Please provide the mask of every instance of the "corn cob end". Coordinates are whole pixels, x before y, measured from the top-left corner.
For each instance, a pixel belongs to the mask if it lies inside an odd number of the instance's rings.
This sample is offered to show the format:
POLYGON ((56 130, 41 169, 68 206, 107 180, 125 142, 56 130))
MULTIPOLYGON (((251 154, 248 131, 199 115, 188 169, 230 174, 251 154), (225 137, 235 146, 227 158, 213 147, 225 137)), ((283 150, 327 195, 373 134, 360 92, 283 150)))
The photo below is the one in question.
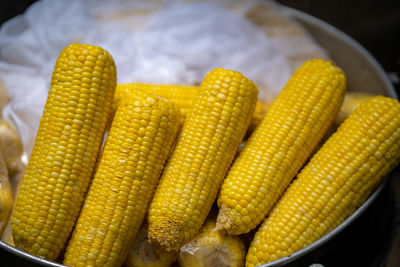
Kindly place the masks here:
POLYGON ((229 234, 234 234, 236 227, 234 222, 235 222, 234 218, 236 217, 235 210, 233 209, 228 209, 223 206, 222 206, 219 211, 216 223, 216 227, 215 227, 214 231, 225 231, 229 234))

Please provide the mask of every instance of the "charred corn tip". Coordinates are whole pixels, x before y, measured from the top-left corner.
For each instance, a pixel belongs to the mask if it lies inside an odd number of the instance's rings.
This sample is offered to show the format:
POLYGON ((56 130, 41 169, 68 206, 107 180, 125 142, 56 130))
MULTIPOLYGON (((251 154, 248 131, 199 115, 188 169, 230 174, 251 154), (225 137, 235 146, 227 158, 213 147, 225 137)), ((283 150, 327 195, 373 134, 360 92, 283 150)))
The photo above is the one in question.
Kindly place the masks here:
POLYGON ((59 253, 64 246, 76 220, 88 186, 102 143, 107 124, 112 114, 112 102, 116 81, 115 65, 111 55, 100 47, 82 44, 71 44, 62 50, 56 62, 51 80, 51 86, 41 119, 35 142, 30 159, 19 189, 12 218, 12 231, 16 247, 36 256, 52 260, 56 259, 59 253))
POLYGON ((314 156, 298 175, 297 179, 292 183, 262 225, 256 234, 247 255, 246 266, 250 267, 269 262, 293 253, 309 245, 331 231, 356 210, 394 167, 400 162, 400 103, 396 100, 388 97, 376 96, 363 101, 314 156))
POLYGON ((346 79, 343 72, 330 62, 317 59, 307 62, 295 72, 272 104, 261 122, 249 139, 230 169, 222 185, 218 201, 220 212, 217 221, 217 229, 225 229, 230 234, 241 234, 246 233, 255 228, 266 216, 274 204, 284 191, 330 126, 342 103, 346 88, 346 79))
POLYGON ((215 199, 221 183, 233 159, 252 117, 257 99, 258 90, 255 84, 238 72, 218 68, 209 72, 204 79, 199 93, 194 100, 193 108, 186 119, 174 150, 164 171, 149 210, 148 220, 149 224, 149 237, 152 243, 163 247, 167 250, 178 251, 181 246, 192 238, 198 231, 206 218, 215 199))

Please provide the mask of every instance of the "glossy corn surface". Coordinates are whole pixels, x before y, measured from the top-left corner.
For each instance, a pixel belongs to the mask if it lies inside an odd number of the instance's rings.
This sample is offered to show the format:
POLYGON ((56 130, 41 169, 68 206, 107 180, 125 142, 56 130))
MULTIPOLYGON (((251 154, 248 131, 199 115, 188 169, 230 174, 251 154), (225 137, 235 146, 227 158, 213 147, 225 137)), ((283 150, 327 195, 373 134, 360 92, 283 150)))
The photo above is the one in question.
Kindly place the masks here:
POLYGON ((181 267, 206 267, 215 266, 238 267, 244 266, 246 250, 244 245, 239 236, 231 236, 220 231, 214 231, 216 224, 215 218, 213 219, 208 219, 196 237, 184 245, 180 250, 178 261, 181 267))
POLYGON ((12 228, 15 245, 31 254, 51 260, 55 259, 65 244, 77 217, 95 165, 101 146, 106 126, 112 114, 112 103, 116 82, 115 64, 108 52, 99 47, 89 45, 73 44, 66 47, 61 53, 57 60, 51 80, 51 88, 44 108, 32 153, 25 173, 20 186, 12 219, 12 228))
POLYGON ((194 101, 193 108, 186 119, 173 152, 164 171, 149 210, 148 220, 149 224, 149 238, 151 243, 161 247, 166 250, 178 251, 181 246, 195 236, 206 218, 223 180, 249 124, 256 104, 258 91, 256 85, 241 74, 233 71, 218 68, 211 71, 205 77, 198 95, 194 101))
POLYGON ((178 106, 181 115, 184 119, 187 114, 192 107, 193 100, 200 90, 199 86, 181 85, 169 85, 157 84, 135 83, 127 83, 123 84, 118 84, 116 90, 114 97, 114 101, 113 105, 115 110, 120 102, 125 96, 135 92, 135 90, 139 90, 155 95, 162 97, 172 102, 178 106))
POLYGON ((227 231, 231 234, 241 234, 246 233, 255 228, 265 217, 304 163, 329 127, 340 108, 344 97, 346 84, 343 72, 331 63, 321 60, 312 60, 307 62, 296 71, 268 110, 261 123, 253 133, 232 166, 222 186, 218 202, 220 209, 217 221, 217 229, 227 231))
POLYGON ((253 266, 272 261, 301 249, 317 240, 332 230, 351 214, 362 204, 372 191, 400 161, 400 105, 398 101, 390 98, 378 96, 370 98, 361 104, 329 139, 299 174, 297 178, 290 186, 256 234, 247 255, 246 266, 253 266))
POLYGON ((179 126, 179 112, 175 105, 157 96, 151 96, 146 93, 138 91, 122 101, 115 115, 99 165, 90 187, 64 258, 64 264, 71 266, 121 266, 127 255, 142 222, 178 130, 179 126))

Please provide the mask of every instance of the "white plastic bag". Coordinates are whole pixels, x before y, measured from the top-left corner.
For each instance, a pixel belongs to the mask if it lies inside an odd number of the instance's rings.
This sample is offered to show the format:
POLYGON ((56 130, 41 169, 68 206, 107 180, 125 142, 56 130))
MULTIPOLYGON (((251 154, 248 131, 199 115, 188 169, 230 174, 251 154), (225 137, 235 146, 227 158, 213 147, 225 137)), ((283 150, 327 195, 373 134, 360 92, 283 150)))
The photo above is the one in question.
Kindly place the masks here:
POLYGON ((20 134, 26 150, 31 151, 50 82, 51 74, 57 57, 63 48, 73 42, 87 43, 101 46, 110 52, 116 62, 118 82, 178 83, 183 84, 199 84, 208 71, 216 67, 222 67, 239 71, 259 85, 261 100, 275 97, 290 76, 291 70, 284 56, 277 51, 263 31, 222 5, 210 2, 161 1, 91 1, 45 0, 34 3, 24 14, 5 23, 0 30, 0 74, 12 100, 2 113, 5 119, 12 122, 20 134))

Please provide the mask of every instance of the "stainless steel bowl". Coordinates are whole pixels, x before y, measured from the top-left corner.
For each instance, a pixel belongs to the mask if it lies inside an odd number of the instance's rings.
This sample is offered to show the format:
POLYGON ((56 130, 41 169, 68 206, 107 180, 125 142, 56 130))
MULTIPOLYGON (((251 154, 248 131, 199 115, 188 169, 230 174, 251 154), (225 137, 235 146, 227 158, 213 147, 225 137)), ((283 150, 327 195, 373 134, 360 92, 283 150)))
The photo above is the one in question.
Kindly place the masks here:
MULTIPOLYGON (((339 67, 347 74, 349 91, 362 91, 389 96, 397 99, 398 98, 393 87, 382 68, 374 58, 359 44, 347 35, 328 24, 318 19, 299 11, 289 8, 283 8, 286 13, 305 27, 316 41, 327 50, 330 56, 339 67)), ((271 267, 282 266, 295 260, 313 251, 329 241, 345 229, 361 215, 375 200, 382 191, 384 184, 381 184, 371 195, 356 211, 336 228, 316 242, 305 248, 291 255, 263 265, 263 267, 271 267)), ((0 254, 7 254, 9 259, 5 258, 5 261, 13 261, 12 266, 46 266, 61 267, 65 265, 38 258, 15 248, 5 243, 0 241, 0 254)))

